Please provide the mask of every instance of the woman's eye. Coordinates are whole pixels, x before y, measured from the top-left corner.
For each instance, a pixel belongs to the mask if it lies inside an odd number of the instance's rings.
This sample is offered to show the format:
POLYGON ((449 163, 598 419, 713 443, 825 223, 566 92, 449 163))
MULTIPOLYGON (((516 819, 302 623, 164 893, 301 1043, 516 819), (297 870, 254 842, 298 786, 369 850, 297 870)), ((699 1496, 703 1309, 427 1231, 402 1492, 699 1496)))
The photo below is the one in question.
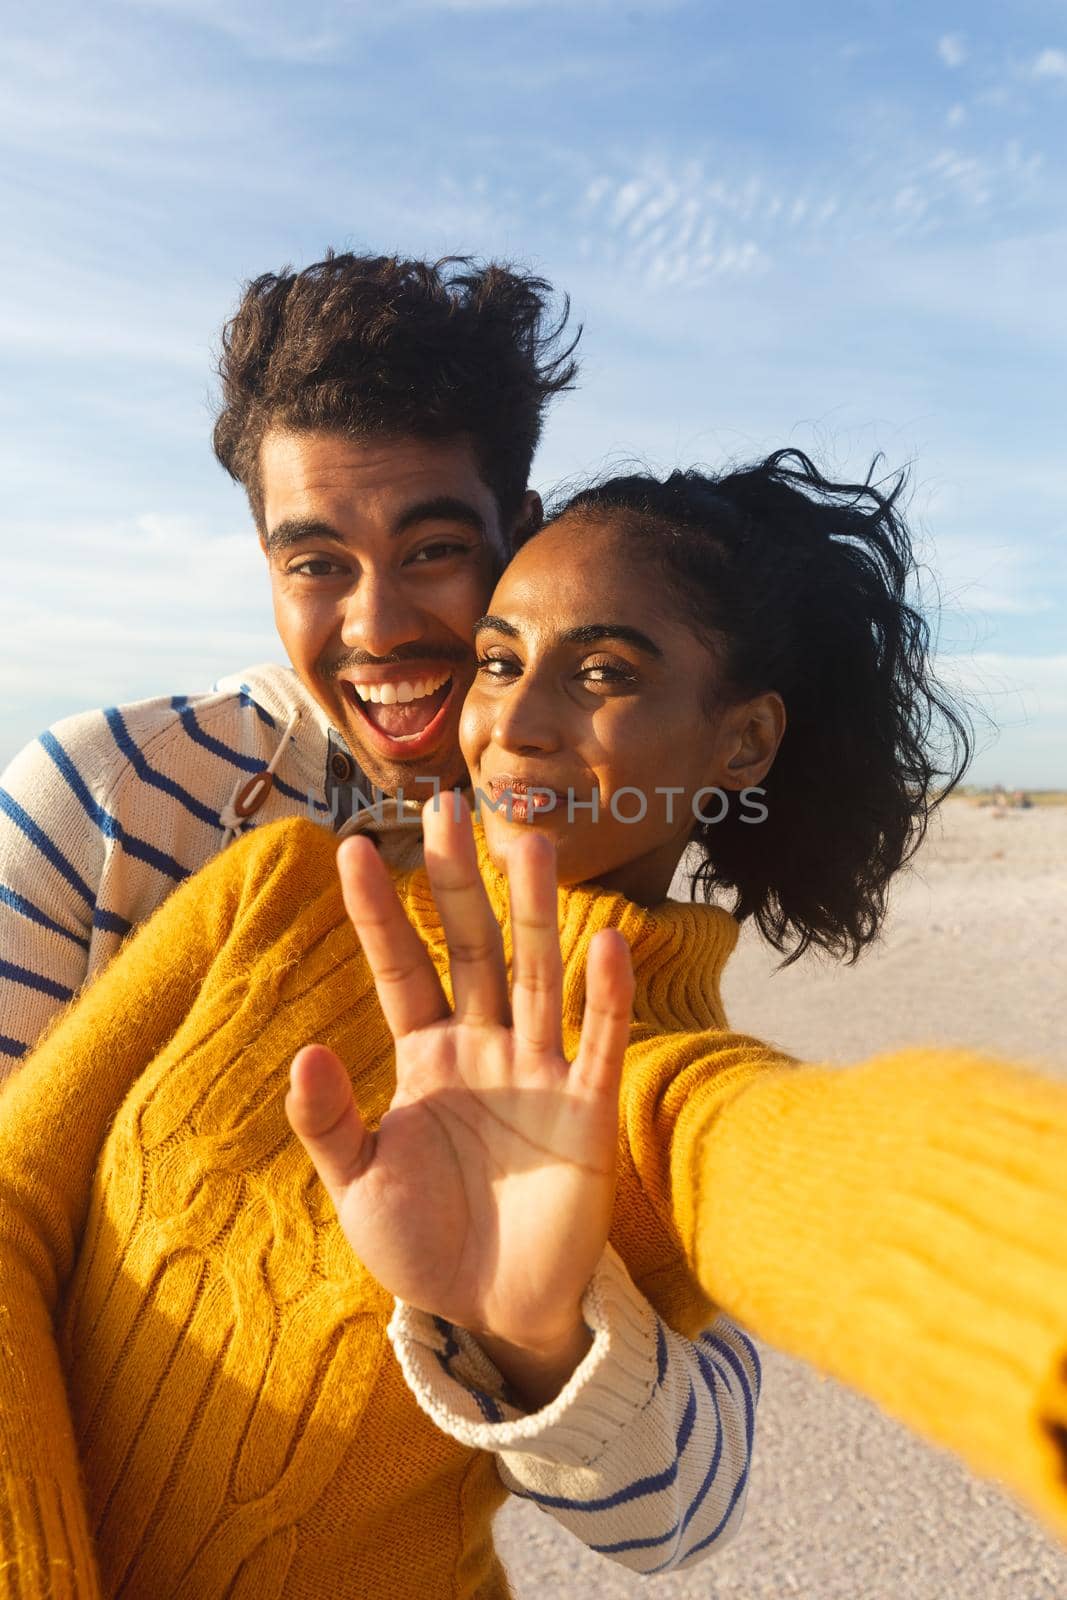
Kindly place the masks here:
POLYGON ((490 678, 502 678, 510 676, 518 670, 517 663, 502 657, 480 657, 475 659, 477 671, 490 678))
POLYGON ((593 662, 586 665, 580 672, 580 676, 588 681, 605 683, 618 682, 632 682, 634 677, 633 673, 609 663, 597 663, 593 662))

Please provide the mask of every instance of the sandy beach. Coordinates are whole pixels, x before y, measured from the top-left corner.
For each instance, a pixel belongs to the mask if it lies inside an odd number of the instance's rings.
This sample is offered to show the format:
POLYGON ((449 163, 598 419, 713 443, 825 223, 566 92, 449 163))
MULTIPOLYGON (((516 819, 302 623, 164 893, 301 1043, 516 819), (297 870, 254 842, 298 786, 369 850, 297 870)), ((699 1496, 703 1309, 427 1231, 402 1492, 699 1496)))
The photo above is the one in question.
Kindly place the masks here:
MULTIPOLYGON (((841 1387, 761 1345, 765 1381, 744 1530, 732 1544, 688 1572, 647 1581, 587 1552, 531 1506, 512 1502, 497 1521, 498 1538, 518 1599, 595 1595, 602 1600, 654 1593, 658 1600, 926 1600, 1061 1600, 1067 1593, 1067 1553, 992 1483, 979 1480, 841 1387)), ((883 939, 851 970, 809 958, 782 973, 751 933, 743 936, 726 976, 725 997, 732 1025, 776 1041, 806 1059, 849 1063, 889 1047, 923 1042, 963 1043, 1067 1077, 1067 1039, 1063 1023, 1067 986, 1067 806, 1001 812, 961 799, 949 802, 910 872, 899 882, 883 939)))

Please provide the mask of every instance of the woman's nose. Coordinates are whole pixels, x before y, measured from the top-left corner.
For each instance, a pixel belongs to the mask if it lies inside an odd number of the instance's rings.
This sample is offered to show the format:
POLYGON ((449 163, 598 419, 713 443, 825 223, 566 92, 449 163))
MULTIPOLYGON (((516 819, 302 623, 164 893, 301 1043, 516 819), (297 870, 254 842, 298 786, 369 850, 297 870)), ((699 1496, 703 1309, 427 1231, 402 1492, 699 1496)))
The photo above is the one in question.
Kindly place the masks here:
POLYGON ((556 750, 561 743, 561 710, 549 686, 538 683, 527 675, 513 683, 497 709, 492 728, 493 741, 501 748, 515 753, 556 750))

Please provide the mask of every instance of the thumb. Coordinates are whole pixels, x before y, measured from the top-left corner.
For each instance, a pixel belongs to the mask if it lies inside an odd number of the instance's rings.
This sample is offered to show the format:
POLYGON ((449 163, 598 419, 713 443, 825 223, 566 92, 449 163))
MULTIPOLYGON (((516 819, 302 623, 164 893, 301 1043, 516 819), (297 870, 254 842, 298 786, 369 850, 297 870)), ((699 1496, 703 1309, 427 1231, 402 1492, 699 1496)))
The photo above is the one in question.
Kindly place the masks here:
POLYGON ((335 1053, 322 1045, 311 1045, 300 1050, 292 1061, 289 1090, 284 1104, 290 1125, 307 1152, 338 1211, 348 1188, 361 1177, 374 1156, 375 1138, 362 1124, 346 1069, 335 1053))

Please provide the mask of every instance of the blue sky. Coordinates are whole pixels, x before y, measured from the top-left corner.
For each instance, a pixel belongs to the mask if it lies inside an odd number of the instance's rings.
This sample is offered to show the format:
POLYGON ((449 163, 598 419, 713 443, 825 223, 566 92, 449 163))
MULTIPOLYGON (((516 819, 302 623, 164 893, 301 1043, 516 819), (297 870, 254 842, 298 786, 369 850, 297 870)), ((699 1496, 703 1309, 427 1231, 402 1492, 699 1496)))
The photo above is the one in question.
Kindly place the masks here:
POLYGON ((205 687, 224 673, 278 654, 264 574, 244 501, 210 456, 211 346, 246 277, 319 258, 326 246, 433 255, 459 251, 523 261, 569 291, 585 332, 582 388, 558 402, 534 470, 539 488, 635 456, 659 468, 749 458, 786 443, 810 449, 830 471, 863 472, 875 451, 912 470, 911 515, 942 596, 942 665, 1001 725, 983 734, 975 779, 1067 788, 1067 14, 1059 0, 935 7, 870 0, 819 9, 695 0, 304 0, 133 0, 64 6, 46 1, 7 21, 0 70, 2 237, 0 463, 6 498, 0 607, 0 764, 51 719, 91 705, 205 687))

